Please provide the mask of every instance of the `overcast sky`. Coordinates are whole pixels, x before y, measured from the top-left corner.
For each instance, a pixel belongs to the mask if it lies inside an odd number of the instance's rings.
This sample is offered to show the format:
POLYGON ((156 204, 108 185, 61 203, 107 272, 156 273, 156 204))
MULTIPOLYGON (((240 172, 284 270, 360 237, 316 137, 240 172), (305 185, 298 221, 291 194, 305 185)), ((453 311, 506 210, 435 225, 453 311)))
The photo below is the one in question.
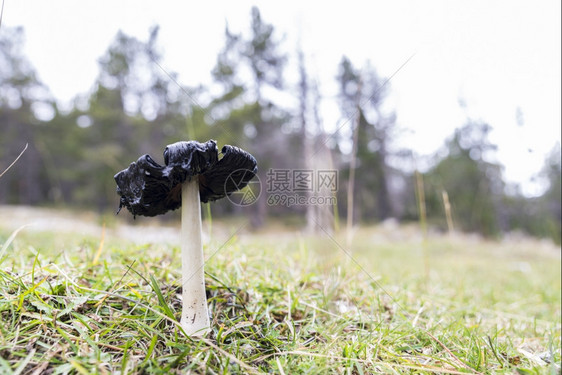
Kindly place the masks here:
MULTIPOLYGON (((248 31, 251 5, 259 6, 263 20, 274 25, 293 61, 298 39, 306 53, 309 66, 327 99, 323 105, 326 127, 335 129, 337 118, 333 98, 337 89, 334 79, 341 56, 346 54, 358 68, 369 60, 381 76, 392 77, 387 107, 397 113, 397 125, 401 130, 400 145, 413 149, 418 155, 428 155, 438 150, 457 127, 462 126, 468 116, 485 121, 494 127, 491 140, 499 146, 498 159, 505 167, 506 181, 523 183, 528 194, 537 193, 537 185, 528 181, 541 169, 546 153, 561 142, 561 44, 560 1, 359 1, 334 2, 306 1, 263 2, 257 1, 210 1, 206 2, 123 0, 119 1, 27 0, 5 0, 2 27, 24 26, 26 36, 25 53, 35 67, 41 79, 60 102, 68 102, 76 95, 90 91, 98 72, 97 60, 104 53, 119 29, 146 41, 150 26, 160 25, 160 42, 163 47, 165 68, 178 73, 181 84, 193 85, 209 83, 217 53, 223 45, 225 23, 235 32, 248 31), (459 97, 467 104, 464 109, 459 106, 459 97), (396 72, 412 56, 411 60, 396 72)), ((295 77, 288 72, 288 81, 295 77)))

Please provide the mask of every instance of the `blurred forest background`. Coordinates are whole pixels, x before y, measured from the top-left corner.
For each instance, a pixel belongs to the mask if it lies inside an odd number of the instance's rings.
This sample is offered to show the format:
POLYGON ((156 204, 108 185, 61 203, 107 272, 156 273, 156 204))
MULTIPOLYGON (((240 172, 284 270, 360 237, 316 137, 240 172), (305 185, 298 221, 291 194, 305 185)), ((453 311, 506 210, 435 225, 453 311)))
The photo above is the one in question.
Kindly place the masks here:
MULTIPOLYGON (((341 57, 337 78, 341 118, 335 132, 327 129, 318 109, 322 98, 313 74, 307 70, 302 51, 297 52, 299 83, 297 87, 284 82, 289 57, 279 47, 283 39, 272 25, 263 20, 255 7, 252 12, 250 33, 244 36, 225 28, 225 43, 212 70, 215 83, 210 87, 186 87, 177 82, 175 73, 164 70, 158 40, 158 27, 152 28, 146 41, 119 32, 99 60, 99 75, 90 93, 77 95, 72 109, 61 110, 45 85, 40 82, 32 64, 22 53, 24 29, 3 27, 0 39, 0 173, 16 158, 27 143, 28 148, 16 165, 0 179, 0 204, 41 205, 94 209, 103 213, 117 208, 118 202, 113 175, 143 154, 149 153, 161 164, 164 145, 181 140, 195 139, 201 141, 216 139, 220 147, 225 144, 237 145, 251 152, 258 161, 263 186, 269 169, 335 169, 339 171, 336 207, 295 206, 289 207, 268 205, 263 193, 257 203, 247 208, 255 226, 262 224, 270 217, 294 217, 330 228, 351 214, 354 223, 372 223, 392 219, 402 222, 418 221, 422 208, 430 226, 442 230, 455 229, 495 237, 515 230, 560 243, 561 219, 561 167, 560 146, 556 147, 545 161, 542 178, 549 184, 543 196, 529 198, 522 195, 517 187, 505 183, 502 178, 502 166, 491 162, 496 148, 488 138, 492 125, 470 118, 447 139, 441 150, 432 158, 430 167, 418 172, 416 158, 411 150, 395 148, 395 141, 400 135, 395 126, 396 114, 384 107, 385 97, 391 88, 391 81, 378 75, 374 65, 341 57), (288 95, 294 100, 279 100, 288 95)), ((243 209, 227 202, 217 202, 213 207, 213 214, 235 215, 243 209)))

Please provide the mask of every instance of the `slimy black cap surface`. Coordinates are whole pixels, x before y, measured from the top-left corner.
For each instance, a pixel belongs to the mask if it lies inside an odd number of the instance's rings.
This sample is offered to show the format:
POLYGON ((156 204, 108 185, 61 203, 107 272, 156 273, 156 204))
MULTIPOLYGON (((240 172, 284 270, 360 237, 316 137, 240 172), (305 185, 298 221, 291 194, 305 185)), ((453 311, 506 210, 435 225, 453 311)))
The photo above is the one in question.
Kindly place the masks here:
POLYGON ((156 216, 181 207, 181 184, 190 180, 193 176, 198 176, 200 196, 202 202, 214 201, 220 199, 233 192, 244 188, 257 172, 257 162, 252 155, 237 147, 226 145, 222 148, 220 161, 217 146, 213 139, 205 143, 201 143, 194 141, 178 142, 167 146, 164 152, 164 167, 157 163, 148 155, 144 155, 114 176, 117 186, 117 192, 120 196, 119 212, 125 206, 131 214, 145 216, 156 216))

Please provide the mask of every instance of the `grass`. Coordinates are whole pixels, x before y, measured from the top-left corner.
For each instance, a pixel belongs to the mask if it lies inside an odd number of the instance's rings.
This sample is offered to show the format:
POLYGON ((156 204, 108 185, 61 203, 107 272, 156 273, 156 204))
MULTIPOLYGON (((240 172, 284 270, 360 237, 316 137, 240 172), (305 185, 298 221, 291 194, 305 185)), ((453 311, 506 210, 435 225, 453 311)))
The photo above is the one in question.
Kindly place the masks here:
MULTIPOLYGON (((422 239, 411 227, 389 231, 379 227, 362 228, 356 233, 352 253, 339 245, 345 243, 345 236, 323 234, 311 237, 285 232, 241 233, 234 229, 219 230, 221 223, 213 223, 213 240, 205 246, 207 290, 212 318, 212 331, 205 339, 184 338, 177 323, 181 310, 180 255, 177 246, 154 244, 137 245, 112 236, 88 237, 66 233, 20 231, 0 259, 0 374, 28 374, 245 373, 307 374, 436 373, 485 373, 560 374, 561 317, 560 252, 532 241, 504 243, 482 241, 468 237, 429 236, 426 243, 430 269, 426 278, 422 239)), ((0 229, 0 244, 6 243, 12 232, 0 229)))

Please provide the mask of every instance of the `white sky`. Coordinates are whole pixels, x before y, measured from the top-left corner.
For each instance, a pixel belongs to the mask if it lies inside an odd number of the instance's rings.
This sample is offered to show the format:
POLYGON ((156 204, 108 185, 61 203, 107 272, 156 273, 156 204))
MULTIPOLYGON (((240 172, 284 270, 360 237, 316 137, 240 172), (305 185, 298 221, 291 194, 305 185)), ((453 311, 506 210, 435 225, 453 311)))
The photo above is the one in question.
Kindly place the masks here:
MULTIPOLYGON (((206 2, 125 0, 117 1, 95 0, 5 0, 3 26, 24 26, 26 34, 25 53, 37 70, 40 78, 60 101, 67 102, 76 95, 90 90, 98 73, 97 59, 104 53, 119 29, 146 41, 150 26, 160 25, 159 43, 164 47, 164 68, 179 73, 179 82, 189 85, 211 82, 210 71, 215 64, 217 52, 223 47, 225 21, 234 32, 248 31, 251 5, 259 6, 264 21, 274 25, 279 36, 285 35, 284 46, 293 60, 299 38, 324 96, 333 97, 337 91, 335 80, 338 64, 343 54, 347 55, 358 68, 368 59, 381 76, 390 77, 411 55, 416 54, 390 81, 391 92, 386 107, 395 110, 401 133, 400 145, 412 149, 421 156, 435 152, 455 129, 463 124, 467 116, 486 121, 495 128, 490 139, 499 146, 498 159, 505 167, 506 181, 523 183, 526 194, 535 194, 541 189, 529 179, 542 168, 545 155, 556 145, 560 148, 561 128, 561 4, 558 0, 530 1, 351 1, 330 3, 318 1, 210 1, 206 2), (523 114, 524 124, 518 127, 516 117, 518 106, 523 114), (460 96, 468 106, 463 110, 458 103, 460 96)), ((323 115, 327 128, 335 127, 336 103, 326 100, 323 115)), ((296 72, 287 72, 289 80, 294 79, 296 72)))

